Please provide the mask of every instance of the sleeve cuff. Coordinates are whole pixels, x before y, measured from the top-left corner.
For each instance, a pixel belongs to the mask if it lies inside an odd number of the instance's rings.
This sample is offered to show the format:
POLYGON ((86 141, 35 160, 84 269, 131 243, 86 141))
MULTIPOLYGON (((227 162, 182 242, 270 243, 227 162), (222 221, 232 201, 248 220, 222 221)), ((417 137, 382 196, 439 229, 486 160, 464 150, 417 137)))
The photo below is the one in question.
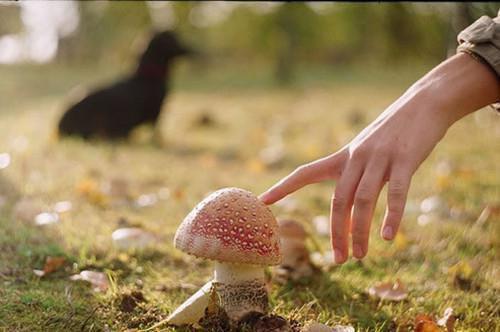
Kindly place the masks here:
MULTIPOLYGON (((464 30, 457 36, 458 42, 457 52, 463 52, 469 54, 492 70, 500 81, 500 17, 493 19, 487 16, 483 16, 464 30)), ((500 101, 490 106, 500 112, 500 101)))

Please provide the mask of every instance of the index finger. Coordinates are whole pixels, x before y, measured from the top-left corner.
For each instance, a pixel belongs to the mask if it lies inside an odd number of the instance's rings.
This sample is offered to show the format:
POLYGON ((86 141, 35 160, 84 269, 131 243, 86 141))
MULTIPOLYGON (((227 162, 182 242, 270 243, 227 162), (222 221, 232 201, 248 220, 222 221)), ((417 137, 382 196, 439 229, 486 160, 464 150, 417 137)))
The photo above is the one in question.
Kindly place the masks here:
POLYGON ((340 172, 342 165, 342 157, 338 154, 334 154, 334 155, 323 158, 301 166, 297 168, 291 173, 258 197, 266 204, 272 204, 288 195, 305 186, 310 184, 319 182, 337 177, 340 172))

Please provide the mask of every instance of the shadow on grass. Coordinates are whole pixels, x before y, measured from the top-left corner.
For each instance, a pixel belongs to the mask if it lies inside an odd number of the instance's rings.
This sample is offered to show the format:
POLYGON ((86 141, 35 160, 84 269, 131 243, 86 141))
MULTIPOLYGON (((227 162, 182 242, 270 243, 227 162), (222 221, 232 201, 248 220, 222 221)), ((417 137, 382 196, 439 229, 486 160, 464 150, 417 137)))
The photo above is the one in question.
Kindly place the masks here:
MULTIPOLYGON (((275 296, 277 300, 282 301, 286 304, 286 308, 290 310, 297 308, 307 311, 301 314, 308 316, 308 311, 313 310, 315 313, 323 313, 319 315, 314 316, 319 319, 329 319, 337 324, 346 323, 345 318, 348 317, 350 324, 359 328, 369 328, 378 325, 384 326, 391 322, 391 317, 386 313, 378 309, 378 302, 370 298, 362 289, 358 289, 347 278, 345 282, 333 279, 335 272, 326 272, 320 271, 310 278, 306 278, 302 279, 297 282, 289 282, 283 285, 275 296), (339 317, 343 317, 342 321, 338 321, 339 317), (287 308, 290 304, 294 308, 287 308)), ((382 330, 390 330, 389 326, 382 330)))

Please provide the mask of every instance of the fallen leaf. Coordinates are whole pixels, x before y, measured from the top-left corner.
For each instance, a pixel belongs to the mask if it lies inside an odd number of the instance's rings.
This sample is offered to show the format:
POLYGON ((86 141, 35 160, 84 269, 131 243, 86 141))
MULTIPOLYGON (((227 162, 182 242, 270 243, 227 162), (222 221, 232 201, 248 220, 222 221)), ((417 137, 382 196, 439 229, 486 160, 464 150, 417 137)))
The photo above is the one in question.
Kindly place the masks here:
POLYGON ((401 251, 405 250, 408 246, 409 242, 406 236, 403 232, 401 232, 401 231, 397 233, 394 239, 394 244, 396 248, 397 251, 401 251))
POLYGON ((77 183, 76 187, 76 191, 87 199, 90 203, 103 207, 107 206, 109 202, 109 197, 103 192, 101 190, 97 182, 91 178, 85 178, 77 183))
POLYGON ((60 213, 64 213, 70 211, 72 208, 72 203, 69 201, 60 201, 56 203, 55 202, 53 209, 55 212, 60 213))
POLYGON ((139 196, 136 201, 136 205, 140 207, 147 207, 152 206, 156 204, 158 200, 157 195, 153 193, 149 194, 144 194, 139 196))
POLYGON ((3 169, 9 166, 11 161, 11 158, 9 153, 0 153, 0 169, 3 169))
POLYGON ((173 195, 174 199, 178 201, 180 201, 184 199, 185 197, 185 191, 183 189, 179 188, 178 188, 174 190, 173 195))
POLYGON ((407 297, 408 293, 406 289, 399 279, 392 283, 393 282, 380 283, 376 285, 369 288, 368 293, 372 296, 383 300, 398 301, 402 301, 407 297))
POLYGON ((456 318, 456 317, 453 313, 453 308, 449 307, 445 309, 445 310, 442 318, 439 319, 437 323, 439 326, 446 327, 447 332, 454 332, 454 326, 456 318))
POLYGON ((42 277, 46 275, 56 271, 62 266, 66 263, 66 258, 61 256, 58 256, 54 257, 48 256, 46 259, 43 270, 33 270, 33 271, 37 276, 42 277))
POLYGON ((35 224, 39 226, 44 226, 57 223, 59 222, 59 216, 57 213, 47 212, 43 212, 35 216, 35 224))
POLYGON ((331 236, 330 235, 330 218, 324 215, 320 215, 313 218, 312 222, 315 228, 316 232, 320 235, 327 237, 331 236))
POLYGON ((415 332, 441 332, 441 330, 437 325, 432 317, 422 314, 420 314, 416 316, 415 321, 415 332))
POLYGON ((152 234, 139 228, 131 227, 133 228, 122 228, 115 230, 112 234, 112 238, 114 243, 118 248, 122 249, 143 248, 151 244, 156 241, 156 237, 152 234))
POLYGON ((246 164, 247 168, 250 172, 258 174, 262 173, 266 170, 266 166, 261 160, 257 159, 249 159, 246 164))
POLYGON ((500 203, 496 202, 498 203, 489 204, 485 207, 479 216, 476 221, 476 224, 480 226, 484 224, 489 220, 492 220, 496 218, 500 217, 500 203))
POLYGON ((77 274, 70 277, 71 280, 81 280, 89 282, 94 287, 93 290, 97 292, 101 291, 104 292, 109 288, 109 281, 107 276, 105 273, 93 271, 85 270, 77 274))

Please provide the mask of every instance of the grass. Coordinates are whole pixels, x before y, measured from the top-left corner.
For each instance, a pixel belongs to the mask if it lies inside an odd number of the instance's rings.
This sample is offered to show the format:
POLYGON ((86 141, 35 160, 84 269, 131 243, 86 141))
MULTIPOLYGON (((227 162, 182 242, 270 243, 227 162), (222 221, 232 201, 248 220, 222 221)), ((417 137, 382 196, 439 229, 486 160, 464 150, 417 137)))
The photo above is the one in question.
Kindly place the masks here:
MULTIPOLYGON (((161 126, 165 145, 160 147, 150 142, 147 130, 139 130, 130 143, 83 142, 78 140, 54 140, 54 126, 66 101, 67 92, 77 84, 93 85, 111 78, 123 68, 101 68, 25 65, 1 68, 0 99, 0 152, 10 152, 11 164, 0 172, 0 197, 4 203, 0 211, 0 331, 98 331, 148 328, 164 318, 211 275, 211 264, 191 258, 172 248, 172 237, 181 220, 209 191, 228 186, 237 186, 259 193, 300 164, 334 151, 346 143, 423 72, 419 69, 372 71, 311 68, 300 72, 297 84, 288 88, 274 87, 265 71, 242 70, 242 75, 209 71, 193 78, 188 68, 180 68, 174 91, 166 104, 161 126), (112 246, 111 232, 120 226, 120 218, 160 235, 161 240, 155 247, 141 252, 122 252, 112 246), (14 205, 24 196, 47 211, 56 201, 69 200, 73 205, 72 210, 63 214, 59 223, 41 228, 15 218, 14 205), (111 196, 85 196, 77 188, 87 181, 101 185, 117 177, 127 183, 132 201, 118 202, 111 196), (84 283, 69 281, 69 275, 85 269, 104 271, 114 281, 106 293, 97 293, 84 283), (285 157, 279 165, 270 168, 259 157, 260 150, 273 143, 276 136, 283 137, 285 157), (35 276, 32 269, 42 269, 46 256, 66 256, 67 263, 61 270, 42 278, 35 276), (152 206, 141 208, 132 202, 142 194, 156 192, 170 190, 170 197, 152 206), (120 303, 131 291, 141 291, 146 300, 129 312, 123 312, 120 303), (207 113, 214 126, 199 126, 200 118, 207 113)), ((393 243, 384 242, 377 236, 383 206, 381 201, 373 224, 369 255, 361 262, 351 261, 341 266, 330 267, 309 280, 272 286, 271 299, 275 313, 304 322, 315 320, 330 324, 351 324, 360 331, 411 331, 415 316, 421 312, 437 316, 450 306, 458 316, 457 328, 461 331, 499 331, 500 321, 499 215, 494 213, 483 224, 475 222, 485 205, 499 205, 500 123, 490 111, 483 110, 456 124, 414 177, 401 236, 393 243), (409 297, 403 302, 381 302, 368 297, 365 290, 376 282, 400 279, 409 288, 409 297), (439 195, 453 211, 451 216, 439 215, 426 225, 419 224, 416 208, 425 197, 439 195), (464 275, 466 287, 457 287, 456 280, 460 272, 464 275), (439 171, 450 167, 450 174, 439 171)), ((302 222, 315 235, 311 222, 314 216, 327 213, 332 182, 309 187, 291 196, 290 203, 271 207, 278 218, 292 217, 302 222)), ((328 250, 330 239, 314 235, 321 250, 328 250)))

